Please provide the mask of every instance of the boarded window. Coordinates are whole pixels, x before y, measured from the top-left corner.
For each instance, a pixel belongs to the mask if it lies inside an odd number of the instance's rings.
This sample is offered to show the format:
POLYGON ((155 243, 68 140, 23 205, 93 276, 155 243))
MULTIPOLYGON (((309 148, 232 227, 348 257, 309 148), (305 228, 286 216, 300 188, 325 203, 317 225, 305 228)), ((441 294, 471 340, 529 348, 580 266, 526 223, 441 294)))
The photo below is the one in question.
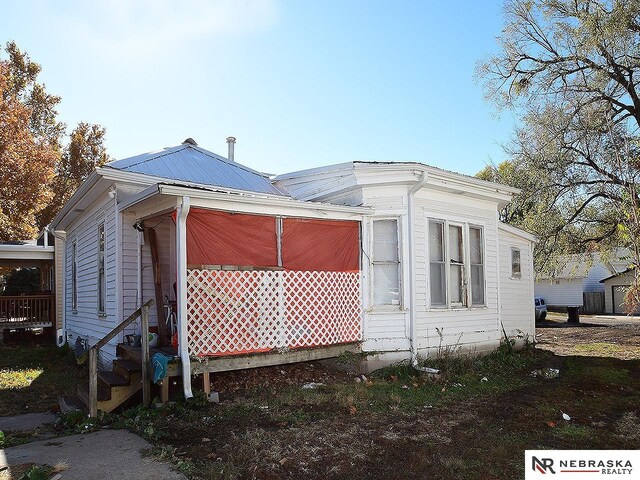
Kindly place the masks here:
POLYGON ((444 222, 434 221, 429 221, 429 247, 430 269, 430 289, 431 305, 436 306, 442 306, 446 305, 446 286, 445 263, 444 222))
POLYGON ((105 233, 104 222, 98 226, 98 267, 97 271, 98 287, 98 313, 104 313, 106 308, 106 287, 105 264, 105 233))
POLYGON ((389 305, 400 305, 400 263, 398 249, 398 224, 397 220, 377 220, 373 222, 373 252, 372 256, 373 278, 373 295, 374 305, 378 306, 389 305))
POLYGON ((512 272, 511 276, 514 278, 521 278, 521 254, 520 250, 516 248, 511 248, 511 268, 512 272))
POLYGON ((469 227, 469 234, 470 256, 471 282, 472 305, 485 305, 484 273, 484 263, 483 230, 479 227, 469 227))

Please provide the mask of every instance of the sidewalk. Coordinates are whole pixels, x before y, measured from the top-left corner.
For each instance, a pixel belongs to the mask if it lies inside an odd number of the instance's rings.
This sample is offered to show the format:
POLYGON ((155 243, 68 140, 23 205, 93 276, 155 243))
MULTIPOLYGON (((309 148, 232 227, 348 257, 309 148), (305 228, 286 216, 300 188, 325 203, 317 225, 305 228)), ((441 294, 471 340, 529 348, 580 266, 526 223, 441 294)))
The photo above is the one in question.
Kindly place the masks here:
POLYGON ((170 465, 152 458, 143 457, 142 451, 152 446, 140 437, 126 430, 102 430, 97 432, 56 438, 29 443, 0 450, 0 479, 9 478, 1 469, 6 466, 17 465, 30 463, 54 465, 61 461, 65 462, 69 467, 61 473, 60 480, 158 480, 186 480, 185 476, 171 469, 170 465))

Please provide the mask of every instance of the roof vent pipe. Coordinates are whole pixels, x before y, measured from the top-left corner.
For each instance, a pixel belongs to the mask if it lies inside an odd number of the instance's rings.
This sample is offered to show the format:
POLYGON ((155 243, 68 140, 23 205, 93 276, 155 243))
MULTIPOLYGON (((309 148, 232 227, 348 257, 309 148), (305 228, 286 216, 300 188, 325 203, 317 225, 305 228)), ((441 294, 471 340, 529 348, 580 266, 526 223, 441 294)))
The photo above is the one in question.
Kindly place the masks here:
POLYGON ((234 147, 236 140, 236 138, 232 136, 226 138, 226 140, 228 144, 228 160, 232 162, 234 161, 234 147))

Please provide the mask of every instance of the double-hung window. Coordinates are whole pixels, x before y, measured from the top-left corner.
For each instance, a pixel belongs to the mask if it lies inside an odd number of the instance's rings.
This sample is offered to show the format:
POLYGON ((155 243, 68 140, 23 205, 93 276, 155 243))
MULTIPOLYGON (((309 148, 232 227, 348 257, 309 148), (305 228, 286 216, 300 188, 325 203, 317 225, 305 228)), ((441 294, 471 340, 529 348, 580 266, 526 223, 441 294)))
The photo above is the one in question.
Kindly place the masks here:
POLYGON ((71 298, 72 309, 74 312, 77 311, 78 304, 77 275, 77 243, 74 241, 71 248, 71 292, 72 300, 71 298))
POLYGON ((444 230, 444 222, 436 221, 429 221, 429 247, 430 269, 430 287, 431 305, 436 306, 445 306, 447 302, 446 297, 446 280, 444 230))
POLYGON ((481 306, 485 305, 484 257, 484 240, 482 227, 429 218, 428 225, 429 247, 429 283, 430 303, 431 307, 454 307, 481 306))
POLYGON ((485 305, 484 273, 484 248, 483 231, 481 227, 471 226, 469 228, 470 265, 471 275, 471 293, 473 305, 485 305))
POLYGON ((387 220, 377 220, 373 221, 373 248, 371 261, 372 265, 373 287, 373 302, 375 306, 400 306, 400 261, 398 247, 398 221, 394 219, 387 220))
POLYGON ((97 260, 98 264, 97 268, 98 292, 98 314, 104 314, 106 309, 106 287, 105 264, 105 231, 104 222, 98 226, 98 258, 97 260))

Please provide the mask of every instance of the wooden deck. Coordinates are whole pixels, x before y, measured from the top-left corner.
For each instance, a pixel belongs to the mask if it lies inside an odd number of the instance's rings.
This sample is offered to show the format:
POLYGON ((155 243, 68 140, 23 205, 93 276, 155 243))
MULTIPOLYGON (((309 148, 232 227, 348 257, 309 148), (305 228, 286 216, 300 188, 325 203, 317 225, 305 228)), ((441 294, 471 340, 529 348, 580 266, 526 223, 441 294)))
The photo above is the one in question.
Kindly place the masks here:
MULTIPOLYGON (((360 353, 362 349, 359 342, 322 347, 298 349, 283 352, 275 351, 267 353, 213 357, 203 357, 200 361, 191 359, 191 374, 201 374, 270 366, 325 359, 335 358, 345 353, 360 353)), ((150 348, 150 357, 157 353, 162 353, 173 358, 168 364, 168 377, 182 376, 181 361, 177 351, 170 347, 150 348)), ((121 343, 118 347, 118 356, 136 361, 140 361, 142 357, 142 351, 140 347, 132 347, 121 343)))

